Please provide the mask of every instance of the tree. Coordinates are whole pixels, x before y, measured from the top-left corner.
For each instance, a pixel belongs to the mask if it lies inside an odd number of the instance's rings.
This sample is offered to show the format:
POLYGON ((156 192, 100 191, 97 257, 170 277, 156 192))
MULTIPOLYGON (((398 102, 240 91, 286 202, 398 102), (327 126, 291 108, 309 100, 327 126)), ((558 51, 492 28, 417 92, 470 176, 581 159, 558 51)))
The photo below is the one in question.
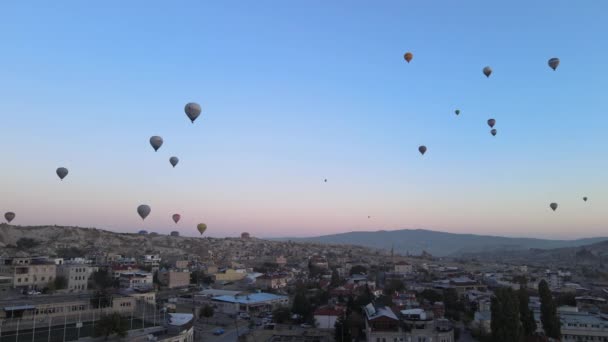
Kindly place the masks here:
POLYGON ((36 247, 40 244, 40 242, 34 239, 30 238, 21 238, 17 240, 16 244, 17 248, 22 249, 28 249, 36 247))
POLYGON ((115 312, 114 313, 107 315, 101 317, 97 322, 95 326, 95 336, 104 336, 107 341, 108 337, 115 334, 120 337, 125 337, 129 328, 129 324, 119 313, 115 312))
POLYGON ((576 297, 574 293, 562 293, 558 295, 557 300, 557 306, 577 306, 576 297))
POLYGON ((443 295, 434 290, 430 289, 425 289, 418 295, 422 298, 426 300, 431 303, 440 302, 438 301, 443 301, 443 295))
POLYGON ((54 289, 58 290, 65 289, 66 289, 68 285, 68 281, 64 276, 58 275, 60 276, 56 276, 54 280, 54 289))
POLYGON ((112 297, 110 293, 106 290, 97 290, 90 300, 91 306, 95 308, 103 308, 112 306, 112 297))
POLYGON ((301 316, 307 321, 312 315, 312 308, 309 301, 306 296, 306 292, 305 288, 299 288, 296 293, 293 301, 292 308, 292 312, 301 316))
POLYGON ((553 297, 546 281, 541 279, 538 290, 541 303, 541 322, 546 336, 549 337, 559 339, 561 335, 561 331, 560 322, 558 317, 555 303, 553 297))
POLYGON ((393 279, 385 286, 384 291, 384 293, 388 295, 392 295, 396 292, 400 292, 404 290, 405 289, 405 285, 402 280, 398 279, 393 279))
POLYGON ((491 304, 491 312, 492 318, 491 323, 492 337, 492 341, 499 342, 514 342, 523 341, 523 330, 519 315, 519 299, 511 288, 500 288, 495 291, 495 295, 492 297, 491 304))
POLYGON ((525 337, 529 337, 534 335, 537 328, 535 319, 532 311, 529 307, 529 295, 526 287, 521 286, 518 292, 519 302, 520 320, 522 324, 523 332, 525 337))
POLYGON ((366 274, 367 270, 364 266, 360 265, 355 265, 357 266, 353 266, 350 271, 350 275, 359 274, 366 274))
POLYGON ((105 290, 114 286, 114 280, 111 275, 108 269, 100 269, 94 272, 91 277, 91 282, 94 288, 98 290, 105 290))
POLYGON ((207 320, 214 315, 214 308, 211 306, 207 304, 204 305, 204 306, 200 308, 199 313, 199 318, 205 317, 207 320))
POLYGON ((365 321, 360 313, 356 311, 355 311, 348 315, 348 324, 350 328, 350 335, 352 336, 355 341, 359 341, 359 336, 361 336, 365 327, 365 321))
POLYGON ((342 316, 340 316, 336 322, 335 325, 335 333, 334 337, 336 342, 352 341, 352 338, 346 317, 342 316))
POLYGON ((56 253, 58 257, 66 259, 71 259, 84 256, 85 255, 85 251, 77 247, 71 246, 73 247, 58 249, 56 253))
POLYGON ((341 284, 341 280, 338 272, 335 268, 332 272, 332 274, 330 284, 330 288, 335 288, 340 286, 341 284))
POLYGON ((355 307, 359 307, 359 308, 368 304, 372 302, 374 298, 374 296, 369 288, 370 287, 366 285, 364 291, 356 298, 354 303, 355 307))
POLYGON ((286 307, 277 307, 273 312, 273 320, 277 323, 282 324, 288 322, 290 319, 290 310, 286 307))

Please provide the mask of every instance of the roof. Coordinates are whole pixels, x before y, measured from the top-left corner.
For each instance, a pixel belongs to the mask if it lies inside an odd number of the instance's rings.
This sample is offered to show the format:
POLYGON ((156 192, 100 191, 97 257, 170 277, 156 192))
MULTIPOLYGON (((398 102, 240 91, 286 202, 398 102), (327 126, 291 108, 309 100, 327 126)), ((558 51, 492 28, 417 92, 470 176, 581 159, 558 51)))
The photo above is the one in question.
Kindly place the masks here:
POLYGON ((229 296, 233 296, 242 293, 242 291, 234 291, 215 289, 206 289, 200 292, 201 295, 212 296, 225 296, 223 295, 229 296))
POLYGON ((213 300, 235 303, 244 304, 252 304, 270 301, 277 300, 283 300, 289 298, 286 296, 275 295, 270 293, 253 293, 247 295, 231 296, 225 295, 221 296, 213 297, 213 300))
POLYGON ((21 305, 19 306, 14 306, 4 307, 4 311, 9 311, 22 310, 33 309, 36 307, 32 305, 21 305))
POLYGON ((368 320, 372 320, 377 319, 381 317, 386 317, 390 319, 397 320, 398 320, 397 316, 394 313, 389 307, 376 307, 372 304, 370 302, 365 308, 365 312, 368 320))
POLYGON ((339 309, 324 307, 326 308, 320 308, 314 311, 314 315, 317 316, 338 316, 342 315, 344 311, 342 310, 337 310, 339 309))
POLYGON ((170 312, 169 317, 170 315, 168 324, 170 325, 177 326, 181 326, 186 324, 192 321, 194 317, 193 314, 183 313, 171 313, 170 312))

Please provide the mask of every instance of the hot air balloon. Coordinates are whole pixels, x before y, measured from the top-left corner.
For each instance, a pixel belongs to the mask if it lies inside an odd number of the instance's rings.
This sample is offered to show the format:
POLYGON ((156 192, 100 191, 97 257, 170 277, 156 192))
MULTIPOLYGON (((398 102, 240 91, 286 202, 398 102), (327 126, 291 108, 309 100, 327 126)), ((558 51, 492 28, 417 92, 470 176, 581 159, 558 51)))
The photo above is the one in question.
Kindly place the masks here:
POLYGON ((496 120, 494 119, 489 119, 487 122, 488 125, 492 128, 493 128, 496 122, 496 120))
POLYGON ((172 217, 173 221, 177 224, 181 218, 181 215, 179 214, 176 214, 172 215, 172 217))
POLYGON ((554 211, 557 209, 558 205, 557 203, 551 203, 550 206, 550 208, 554 211))
POLYGON ((489 77, 492 73, 492 69, 488 66, 487 66, 483 68, 483 72, 485 76, 489 78, 489 77))
POLYGON ((163 142, 163 141, 162 137, 158 136, 152 136, 150 139, 150 143, 151 145, 154 149, 156 152, 162 146, 163 142))
POLYGON ((185 107, 185 112, 188 117, 191 121, 193 124, 201 112, 201 107, 199 104, 195 103, 187 103, 185 107))
POLYGON ((583 200, 586 202, 588 198, 587 197, 583 197, 583 200))
POLYGON ((368 216, 368 219, 372 218, 370 217, 372 216, 368 216))
POLYGON ((207 225, 203 223, 200 223, 197 225, 197 229, 201 235, 206 231, 207 227, 207 225))
POLYGON ((410 52, 406 52, 404 55, 404 59, 409 63, 413 58, 413 54, 410 52))
POLYGON ((427 150, 427 147, 423 145, 420 145, 418 149, 421 154, 424 155, 427 150))
POLYGON ((4 216, 7 222, 10 223, 15 217, 16 216, 14 212, 6 212, 4 216))
POLYGON ((150 214, 151 210, 150 206, 144 204, 137 207, 137 212, 142 219, 143 220, 150 214))
POLYGON ((324 182, 327 182, 327 179, 324 179, 324 182))
POLYGON ((460 110, 458 109, 456 109, 455 112, 456 115, 459 115, 460 114, 460 110))
POLYGON ((497 130, 495 129, 493 129, 490 131, 493 136, 496 136, 497 132, 497 130))
POLYGON ((174 167, 178 164, 179 160, 177 157, 174 156, 169 159, 171 165, 174 167))
POLYGON ((59 167, 61 168, 57 168, 56 173, 61 180, 63 180, 68 174, 68 169, 67 169, 63 167, 59 167))
POLYGON ((550 60, 549 58, 548 65, 555 71, 557 67, 558 67, 560 62, 559 58, 551 58, 550 60))

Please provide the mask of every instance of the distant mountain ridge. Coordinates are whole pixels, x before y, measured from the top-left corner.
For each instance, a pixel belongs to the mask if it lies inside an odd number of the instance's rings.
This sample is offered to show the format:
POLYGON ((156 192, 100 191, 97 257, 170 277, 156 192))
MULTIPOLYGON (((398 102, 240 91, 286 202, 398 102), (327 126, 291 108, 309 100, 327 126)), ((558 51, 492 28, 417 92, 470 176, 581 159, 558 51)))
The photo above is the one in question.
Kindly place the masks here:
POLYGON ((404 229, 388 231, 383 230, 377 231, 365 231, 351 232, 306 238, 280 238, 284 240, 314 242, 330 244, 348 244, 388 250, 393 248, 396 253, 407 254, 419 254, 424 250, 435 256, 457 256, 467 253, 527 250, 531 248, 544 249, 575 247, 597 243, 608 239, 608 237, 597 237, 572 240, 555 240, 531 238, 517 238, 483 235, 451 233, 420 229, 404 229))

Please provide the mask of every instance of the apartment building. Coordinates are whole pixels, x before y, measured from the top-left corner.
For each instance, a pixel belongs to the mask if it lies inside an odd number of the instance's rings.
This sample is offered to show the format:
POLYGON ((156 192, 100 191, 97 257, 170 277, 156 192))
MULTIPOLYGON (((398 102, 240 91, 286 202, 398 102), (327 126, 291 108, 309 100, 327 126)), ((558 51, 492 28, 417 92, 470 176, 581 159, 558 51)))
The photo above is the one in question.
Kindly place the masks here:
POLYGON ((158 272, 158 277, 161 284, 169 288, 173 288, 186 287, 190 284, 190 272, 186 270, 162 270, 158 272))
POLYGON ((57 267, 57 276, 63 276, 67 281, 67 289, 71 291, 83 291, 87 289, 89 280, 93 273, 98 270, 98 267, 91 266, 87 264, 69 264, 65 263, 57 267))
POLYGON ((56 274, 56 266, 53 260, 51 261, 45 257, 15 257, 2 259, 0 263, 0 276, 12 277, 12 287, 22 289, 41 289, 47 286, 49 282, 54 281, 56 274))
POLYGON ((153 287, 153 277, 151 273, 143 272, 134 272, 130 273, 120 273, 119 284, 121 288, 146 289, 153 287))

